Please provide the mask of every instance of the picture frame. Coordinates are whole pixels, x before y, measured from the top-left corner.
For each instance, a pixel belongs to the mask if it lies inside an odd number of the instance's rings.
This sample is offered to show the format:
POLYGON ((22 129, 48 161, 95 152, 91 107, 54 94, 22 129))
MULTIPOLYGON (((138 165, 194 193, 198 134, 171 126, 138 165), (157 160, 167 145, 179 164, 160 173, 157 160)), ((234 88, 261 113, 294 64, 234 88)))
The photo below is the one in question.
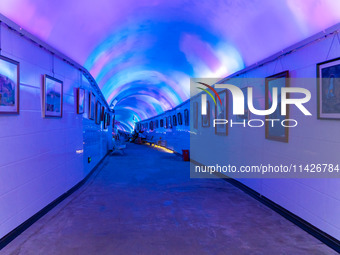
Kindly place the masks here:
POLYGON ((77 114, 83 114, 85 111, 85 89, 81 88, 77 88, 77 114))
POLYGON ((112 132, 114 132, 115 126, 115 113, 112 118, 112 132))
POLYGON ((172 119, 171 115, 169 116, 168 117, 168 128, 172 128, 173 127, 172 123, 172 119))
POLYGON ((63 82, 53 77, 46 74, 43 76, 42 95, 42 101, 43 109, 42 113, 44 118, 60 118, 62 117, 63 107, 63 82))
POLYGON ((20 102, 20 63, 4 56, 0 56, 0 114, 19 114, 20 110, 19 104, 20 102))
POLYGON ((326 61, 317 64, 317 118, 327 120, 340 120, 340 58, 337 58, 326 61))
MULTIPOLYGON (((271 95, 272 87, 278 87, 278 105, 275 111, 271 115, 266 115, 265 119, 279 119, 280 122, 286 119, 289 119, 289 108, 287 104, 286 116, 281 116, 281 104, 280 89, 284 87, 289 87, 289 71, 285 71, 270 76, 265 78, 265 109, 269 109, 272 104, 271 100, 272 96, 271 95)), ((274 127, 270 121, 265 121, 265 139, 276 141, 288 143, 289 129, 288 127, 284 127, 281 125, 274 125, 274 127)), ((290 96, 288 95, 287 99, 290 96)))
MULTIPOLYGON (((228 104, 229 104, 228 96, 228 92, 227 90, 223 90, 219 92, 218 93, 219 97, 221 98, 222 104, 216 104, 215 107, 215 118, 218 119, 227 119, 228 117, 228 112, 229 108, 228 104)), ((226 124, 219 124, 215 125, 215 133, 216 135, 227 136, 228 134, 228 125, 226 124)), ((215 98, 216 102, 219 102, 219 100, 216 95, 215 98)))
POLYGON ((177 126, 177 117, 175 113, 172 117, 172 122, 174 127, 177 126))
POLYGON ((244 102, 244 114, 242 115, 235 115, 235 118, 237 122, 241 122, 246 121, 246 122, 250 120, 250 112, 247 101, 248 95, 248 87, 241 88, 242 91, 245 99, 244 102))
POLYGON ((105 107, 103 106, 101 106, 101 121, 104 121, 105 117, 105 107))
POLYGON ((205 115, 202 114, 201 117, 202 122, 202 126, 203 128, 207 128, 210 127, 210 119, 211 113, 210 115, 211 110, 210 103, 211 102, 207 101, 207 114, 205 115))
POLYGON ((185 126, 189 126, 190 122, 189 124, 189 111, 190 110, 186 109, 184 111, 184 118, 185 126))
POLYGON ((88 117, 89 119, 94 120, 95 116, 95 107, 96 97, 94 93, 93 92, 89 92, 89 106, 88 117))
POLYGON ((103 123, 104 125, 104 129, 107 129, 108 125, 108 114, 106 111, 104 114, 104 119, 103 123))
POLYGON ((101 108, 102 110, 101 106, 102 106, 100 102, 98 100, 96 103, 95 119, 95 123, 99 125, 101 122, 101 108))
POLYGON ((194 129, 198 129, 198 102, 194 102, 193 105, 193 127, 194 129))
POLYGON ((110 113, 107 113, 107 125, 108 127, 111 123, 111 117, 110 113))
POLYGON ((178 125, 182 125, 183 123, 182 117, 182 113, 180 111, 178 114, 177 112, 178 125))

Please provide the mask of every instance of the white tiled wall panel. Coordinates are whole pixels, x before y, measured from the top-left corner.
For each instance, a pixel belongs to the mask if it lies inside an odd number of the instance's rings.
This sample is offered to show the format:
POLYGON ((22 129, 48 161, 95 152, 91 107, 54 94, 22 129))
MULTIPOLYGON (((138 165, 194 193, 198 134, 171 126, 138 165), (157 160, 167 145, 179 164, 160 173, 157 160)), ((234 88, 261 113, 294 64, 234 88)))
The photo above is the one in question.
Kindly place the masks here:
MULTIPOLYGON (((263 163, 264 159, 274 162, 287 162, 292 163, 296 162, 315 163, 340 163, 340 121, 328 120, 317 120, 316 74, 316 64, 331 59, 340 57, 340 44, 336 38, 332 46, 333 37, 315 43, 289 55, 282 57, 280 61, 276 61, 253 70, 246 73, 243 77, 248 78, 263 78, 260 82, 253 83, 256 101, 255 108, 259 109, 263 108, 265 96, 264 77, 288 70, 291 78, 315 78, 308 81, 293 81, 291 86, 308 88, 311 92, 313 98, 305 105, 312 114, 309 118, 302 115, 298 109, 291 107, 290 117, 299 120, 299 126, 290 130, 288 144, 274 141, 266 140, 264 128, 252 129, 243 129, 229 128, 229 136, 209 136, 209 139, 213 139, 214 144, 215 158, 210 159, 210 162, 202 162, 202 158, 192 158, 204 164, 209 165, 216 163, 216 157, 223 157, 218 153, 223 151, 223 156, 226 160, 235 164, 263 163)), ((340 240, 340 178, 333 179, 239 179, 239 181, 292 212, 328 234, 340 240)), ((179 152, 184 148, 189 149, 189 127, 178 126, 171 129, 159 129, 148 133, 167 139, 167 147, 179 152)), ((205 129, 201 128, 201 120, 199 117, 199 132, 214 132, 213 128, 205 129)), ((185 103, 182 108, 190 108, 189 103, 185 103)), ((240 87, 246 87, 250 84, 240 84, 240 87)), ((201 145, 208 144, 207 141, 201 141, 201 145)), ((165 115, 172 115, 175 110, 167 113, 165 115)), ((231 101, 228 108, 232 109, 231 101)), ((163 118, 164 115, 153 119, 163 118)), ((200 98, 195 98, 200 103, 200 98)), ((191 138, 194 139, 194 133, 191 138)))
POLYGON ((81 87, 91 92, 91 86, 78 70, 57 58, 53 58, 49 53, 2 25, 1 34, 2 50, 0 54, 20 62, 20 115, 0 115, 0 238, 4 236, 75 185, 82 180, 107 153, 112 129, 103 130, 102 122, 99 126, 92 120, 88 120, 87 114, 88 108, 88 98, 86 99, 85 114, 76 114, 75 88, 81 87), (46 74, 53 76, 52 69, 54 61, 54 76, 63 81, 64 86, 63 101, 63 118, 42 118, 41 94, 42 76, 46 74), (88 164, 88 156, 92 159, 88 164))

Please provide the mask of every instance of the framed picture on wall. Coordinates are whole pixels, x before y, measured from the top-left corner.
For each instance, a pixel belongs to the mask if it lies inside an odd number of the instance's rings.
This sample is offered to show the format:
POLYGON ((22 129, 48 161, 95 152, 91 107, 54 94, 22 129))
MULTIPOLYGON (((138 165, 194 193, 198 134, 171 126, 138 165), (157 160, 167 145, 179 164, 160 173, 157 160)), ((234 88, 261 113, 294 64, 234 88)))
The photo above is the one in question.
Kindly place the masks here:
POLYGON ((178 125, 182 125, 183 124, 182 117, 182 113, 178 112, 180 113, 177 113, 178 125))
POLYGON ((20 77, 19 62, 10 59, 0 55, 0 114, 4 113, 11 114, 19 114, 19 95, 20 77))
POLYGON ((84 110, 85 106, 85 90, 81 88, 78 88, 77 91, 77 114, 83 114, 85 109, 84 110))
POLYGON ((100 124, 101 120, 101 104, 98 100, 96 103, 95 119, 95 123, 97 124, 100 124))
POLYGON ((104 121, 105 115, 105 108, 103 105, 101 108, 101 121, 104 121))
MULTIPOLYGON (((286 119, 289 119, 289 108, 287 104, 286 116, 281 116, 281 88, 289 86, 289 80, 288 82, 289 74, 288 70, 280 73, 267 77, 265 81, 265 109, 270 109, 271 105, 272 107, 273 87, 277 88, 278 98, 278 104, 276 109, 271 115, 266 115, 266 119, 278 119, 277 123, 281 122, 286 119)), ((265 135, 266 139, 283 142, 288 142, 288 128, 278 124, 274 125, 269 121, 265 121, 265 135)))
POLYGON ((207 101, 207 113, 206 115, 202 115, 202 127, 206 128, 209 127, 210 127, 210 114, 211 110, 210 107, 210 103, 211 102, 207 101))
POLYGON ((168 116, 168 128, 172 128, 172 121, 171 116, 168 116))
POLYGON ((190 122, 189 124, 189 111, 190 110, 186 109, 184 111, 184 117, 185 125, 188 126, 189 126, 190 122))
POLYGON ((42 90, 43 100, 43 117, 62 117, 63 99, 63 82, 48 75, 44 75, 43 82, 42 90))
POLYGON ((193 127, 194 129, 198 129, 198 104, 199 103, 195 102, 193 104, 193 127))
POLYGON ((172 120, 173 126, 177 126, 177 119, 176 115, 173 115, 172 120))
POLYGON ((235 115, 235 117, 236 121, 241 122, 250 120, 250 113, 247 101, 248 95, 248 87, 246 87, 241 89, 243 93, 245 99, 244 102, 244 115, 235 115))
POLYGON ((89 92, 89 105, 88 118, 93 120, 95 116, 95 106, 96 98, 94 94, 95 93, 89 92))
POLYGON ((318 103, 317 105, 318 119, 327 119, 340 120, 340 58, 337 58, 317 64, 317 89, 318 103))
POLYGON ((104 123, 103 121, 104 125, 104 129, 107 129, 108 124, 107 119, 108 121, 108 116, 107 118, 108 114, 106 111, 104 114, 104 123))
POLYGON ((107 126, 109 126, 111 121, 111 117, 110 113, 107 113, 107 126))
MULTIPOLYGON (((215 105, 215 118, 218 119, 222 119, 224 120, 228 118, 228 94, 227 90, 224 90, 218 93, 218 94, 222 102, 222 104, 219 103, 215 105)), ((215 127, 215 133, 216 135, 220 135, 227 136, 228 134, 228 125, 226 124, 216 124, 215 127)), ((219 102, 219 100, 216 95, 215 98, 216 102, 219 102)))
POLYGON ((113 115, 112 120, 112 132, 114 132, 115 126, 115 115, 113 115))

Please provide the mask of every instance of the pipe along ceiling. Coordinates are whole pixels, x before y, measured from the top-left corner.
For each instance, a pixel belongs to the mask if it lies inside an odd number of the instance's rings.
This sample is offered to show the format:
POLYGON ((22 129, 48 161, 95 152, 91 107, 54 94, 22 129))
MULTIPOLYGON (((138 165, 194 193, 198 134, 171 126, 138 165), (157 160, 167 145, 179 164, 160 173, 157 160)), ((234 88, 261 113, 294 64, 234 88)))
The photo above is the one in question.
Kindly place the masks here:
POLYGON ((0 12, 34 35, 46 42, 88 69, 97 82, 108 103, 115 102, 116 119, 121 123, 120 128, 130 132, 134 126, 134 122, 154 116, 174 107, 189 98, 189 77, 204 78, 222 78, 271 55, 287 47, 335 24, 340 21, 340 1, 335 0, 170 0, 7 0, 0 0, 0 12))

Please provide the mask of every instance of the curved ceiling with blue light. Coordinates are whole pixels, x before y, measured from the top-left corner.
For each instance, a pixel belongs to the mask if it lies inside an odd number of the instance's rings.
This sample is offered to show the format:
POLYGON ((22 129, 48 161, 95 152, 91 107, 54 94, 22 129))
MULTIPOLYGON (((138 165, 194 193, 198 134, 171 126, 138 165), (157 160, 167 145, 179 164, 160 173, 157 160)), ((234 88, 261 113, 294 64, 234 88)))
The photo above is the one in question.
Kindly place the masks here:
POLYGON ((96 80, 109 104, 115 102, 116 118, 123 130, 132 130, 135 121, 148 118, 168 110, 189 98, 189 77, 200 77, 219 78, 224 77, 335 24, 340 22, 340 1, 335 0, 172 0, 25 0, 0 0, 0 12, 27 30, 87 68, 96 80))

